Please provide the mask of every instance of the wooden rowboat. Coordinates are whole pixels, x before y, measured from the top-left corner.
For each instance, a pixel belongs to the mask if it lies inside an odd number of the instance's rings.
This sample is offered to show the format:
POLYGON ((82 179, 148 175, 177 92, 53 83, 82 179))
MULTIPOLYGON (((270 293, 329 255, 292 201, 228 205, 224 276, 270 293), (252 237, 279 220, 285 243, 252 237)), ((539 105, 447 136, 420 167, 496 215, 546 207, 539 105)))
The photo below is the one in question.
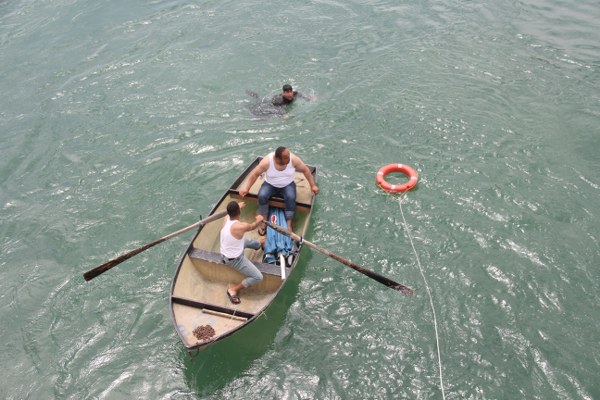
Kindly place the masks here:
MULTIPOLYGON (((279 265, 263 263, 263 250, 246 249, 245 254, 258 268, 263 274, 263 281, 240 292, 241 303, 236 305, 231 303, 225 293, 229 284, 241 282, 243 275, 222 262, 220 251, 220 232, 223 223, 222 219, 205 225, 201 225, 179 264, 172 283, 170 299, 171 317, 176 330, 184 346, 189 350, 200 350, 241 330, 261 315, 274 300, 298 264, 302 243, 294 243, 298 251, 289 266, 283 268, 279 265)), ((239 220, 252 223, 258 208, 257 193, 264 180, 263 176, 258 178, 245 198, 239 196, 239 191, 251 172, 263 158, 259 157, 244 171, 220 199, 211 212, 211 216, 226 211, 226 206, 231 200, 242 201, 246 203, 239 220)), ((295 180, 297 187, 297 203, 292 232, 303 238, 308 228, 314 200, 314 195, 303 173, 296 171, 295 180)), ((270 206, 283 208, 283 198, 271 198, 270 206)), ((245 237, 252 239, 259 239, 257 231, 246 233, 245 237)), ((316 167, 308 166, 312 174, 316 182, 316 167)))

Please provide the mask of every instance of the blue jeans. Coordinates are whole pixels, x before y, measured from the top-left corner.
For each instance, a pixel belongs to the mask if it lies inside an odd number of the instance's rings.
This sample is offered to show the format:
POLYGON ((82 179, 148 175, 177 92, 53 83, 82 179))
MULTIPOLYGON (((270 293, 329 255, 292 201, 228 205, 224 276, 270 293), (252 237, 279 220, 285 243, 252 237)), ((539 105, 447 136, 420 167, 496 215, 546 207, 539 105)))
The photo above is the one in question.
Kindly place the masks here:
POLYGON ((258 192, 258 214, 263 215, 266 219, 268 212, 268 202, 271 197, 275 195, 281 196, 284 198, 285 208, 284 207, 286 220, 293 220, 296 206, 296 183, 292 182, 286 186, 282 188, 275 187, 266 182, 264 182, 258 192))
MULTIPOLYGON (((254 264, 242 253, 241 255, 233 259, 229 259, 223 256, 222 257, 224 263, 232 267, 247 277, 241 282, 245 288, 247 288, 260 282, 263 278, 262 274, 254 264)), ((244 248, 250 248, 256 250, 260 248, 261 246, 259 241, 255 240, 244 239, 244 248)))

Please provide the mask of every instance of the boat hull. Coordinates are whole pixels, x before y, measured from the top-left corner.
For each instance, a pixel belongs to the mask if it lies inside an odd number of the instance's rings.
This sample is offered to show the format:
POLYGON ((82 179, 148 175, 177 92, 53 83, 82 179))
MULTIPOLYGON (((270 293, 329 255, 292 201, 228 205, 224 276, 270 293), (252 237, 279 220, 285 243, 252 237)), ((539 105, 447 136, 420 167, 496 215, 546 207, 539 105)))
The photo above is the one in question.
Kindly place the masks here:
MULTIPOLYGON (((226 293, 227 288, 243 279, 243 275, 222 262, 220 254, 220 231, 224 220, 218 220, 204 226, 200 226, 179 264, 171 286, 170 307, 172 320, 176 331, 184 346, 190 350, 200 350, 241 330, 261 315, 275 299, 296 267, 300 258, 301 244, 295 243, 298 252, 290 264, 282 269, 280 265, 262 263, 263 251, 246 249, 245 254, 259 269, 263 275, 263 280, 257 284, 240 292, 241 303, 236 305, 230 302, 226 293)), ((262 176, 253 184, 247 196, 241 198, 238 191, 243 186, 250 173, 262 159, 258 157, 238 178, 230 187, 211 211, 210 215, 224 211, 231 200, 243 201, 247 204, 242 210, 240 221, 253 222, 258 207, 257 194, 263 180, 262 176)), ((302 173, 296 171, 297 199, 296 212, 293 223, 294 233, 302 237, 306 234, 311 216, 314 197, 309 184, 302 173)), ((271 206, 283 208, 283 199, 273 198, 270 202, 271 206)), ((252 239, 259 239, 257 231, 246 233, 245 237, 252 239)), ((308 166, 315 180, 316 180, 316 167, 308 166)))

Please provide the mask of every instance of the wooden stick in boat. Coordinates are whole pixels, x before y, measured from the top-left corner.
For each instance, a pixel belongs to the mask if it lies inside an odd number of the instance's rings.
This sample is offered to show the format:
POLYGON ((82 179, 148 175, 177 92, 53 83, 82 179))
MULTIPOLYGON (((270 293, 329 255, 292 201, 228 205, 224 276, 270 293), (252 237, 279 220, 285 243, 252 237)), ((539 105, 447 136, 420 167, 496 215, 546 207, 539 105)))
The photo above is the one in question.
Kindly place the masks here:
POLYGON ((249 319, 244 317, 243 317, 226 313, 213 310, 204 308, 202 310, 203 313, 224 317, 224 318, 236 320, 241 321, 246 321, 249 319))
POLYGON ((297 241, 299 241, 320 252, 361 273, 395 290, 400 291, 407 296, 412 296, 413 290, 409 287, 394 281, 373 271, 369 270, 327 250, 304 239, 292 232, 268 221, 264 221, 268 226, 277 231, 288 236, 297 241))
POLYGON ((222 218, 227 215, 227 211, 222 211, 197 222, 187 227, 172 233, 154 241, 130 251, 123 254, 99 266, 88 271, 83 274, 85 280, 88 281, 107 271, 115 266, 140 253, 175 236, 188 231, 197 227, 222 218))

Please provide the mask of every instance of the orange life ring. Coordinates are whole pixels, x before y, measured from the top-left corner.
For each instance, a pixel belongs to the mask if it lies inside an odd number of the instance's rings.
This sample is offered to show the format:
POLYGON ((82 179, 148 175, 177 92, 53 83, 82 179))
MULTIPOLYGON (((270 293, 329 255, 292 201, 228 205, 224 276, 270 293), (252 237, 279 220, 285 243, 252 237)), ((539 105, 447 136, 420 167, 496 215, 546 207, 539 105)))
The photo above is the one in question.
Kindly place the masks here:
POLYGON ((416 186, 418 179, 418 173, 410 166, 402 164, 390 164, 381 168, 376 175, 376 181, 379 187, 388 192, 396 193, 409 191, 416 186), (405 183, 400 185, 392 185, 384 179, 386 175, 394 172, 398 172, 406 174, 410 179, 405 183))

